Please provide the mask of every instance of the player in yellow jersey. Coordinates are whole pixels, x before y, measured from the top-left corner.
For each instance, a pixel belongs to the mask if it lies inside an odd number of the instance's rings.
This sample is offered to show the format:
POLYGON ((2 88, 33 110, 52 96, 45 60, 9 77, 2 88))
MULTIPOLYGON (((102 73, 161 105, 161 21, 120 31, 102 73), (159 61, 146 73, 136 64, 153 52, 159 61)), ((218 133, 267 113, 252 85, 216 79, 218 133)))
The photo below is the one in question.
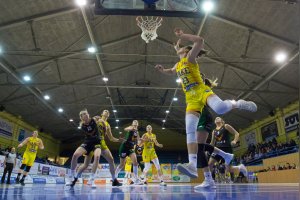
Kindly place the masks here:
POLYGON ((152 129, 151 125, 147 125, 146 129, 147 131, 142 137, 142 141, 140 145, 142 144, 144 145, 143 154, 142 152, 143 161, 145 165, 143 172, 144 183, 147 183, 146 177, 147 179, 147 174, 151 166, 150 161, 152 161, 156 168, 160 179, 160 185, 162 186, 166 186, 166 184, 163 180, 163 175, 160 166, 158 158, 154 148, 154 144, 155 145, 161 148, 163 147, 163 145, 158 143, 156 136, 152 131, 152 129))
POLYGON ((20 148, 26 145, 26 149, 23 155, 22 164, 18 172, 17 179, 16 177, 16 181, 17 185, 19 183, 24 186, 25 185, 24 181, 26 177, 30 170, 30 169, 33 165, 37 154, 37 150, 40 149, 44 149, 44 146, 42 141, 39 137, 38 139, 38 131, 36 130, 32 132, 32 137, 30 137, 26 138, 23 142, 18 145, 18 148, 20 148), (23 175, 20 181, 20 177, 23 172, 23 175))
MULTIPOLYGON (((111 130, 111 128, 107 120, 109 116, 109 111, 105 109, 102 113, 101 117, 97 116, 94 117, 97 123, 98 129, 100 133, 101 143, 100 141, 101 152, 101 156, 102 156, 106 159, 109 164, 110 168, 110 172, 112 176, 112 186, 120 186, 122 185, 117 179, 115 175, 115 165, 114 160, 110 151, 105 141, 105 136, 107 135, 111 142, 120 142, 124 141, 120 138, 120 139, 113 137, 111 130)), ((78 173, 81 174, 88 166, 92 159, 94 151, 92 151, 87 155, 85 157, 84 164, 81 165, 78 169, 78 173)), ((88 182, 88 185, 93 185, 93 178, 92 176, 88 182)))
MULTIPOLYGON (((253 102, 242 100, 235 101, 233 100, 221 100, 218 96, 214 94, 210 87, 205 85, 201 77, 199 67, 196 61, 196 58, 206 53, 203 49, 204 43, 204 39, 197 35, 186 34, 180 29, 176 28, 174 31, 176 36, 180 39, 174 47, 180 59, 180 61, 174 65, 174 67, 167 69, 160 65, 155 66, 156 69, 163 73, 170 74, 176 74, 180 78, 183 90, 185 94, 187 107, 186 108, 186 114, 185 118, 186 124, 187 144, 189 157, 189 164, 178 164, 178 170, 187 175, 194 178, 198 177, 197 166, 197 159, 198 147, 196 135, 197 126, 201 111, 206 104, 218 114, 224 114, 235 108, 247 110, 253 112, 257 110, 257 105, 253 102), (193 46, 187 46, 180 48, 180 44, 181 40, 185 40, 193 42, 193 46)), ((199 158, 203 160, 207 158, 199 158)), ((200 150, 203 151, 202 147, 200 150)))
POLYGON ((132 176, 131 177, 132 173, 132 162, 130 157, 126 157, 125 168, 124 184, 125 185, 127 185, 129 180, 130 180, 132 176))

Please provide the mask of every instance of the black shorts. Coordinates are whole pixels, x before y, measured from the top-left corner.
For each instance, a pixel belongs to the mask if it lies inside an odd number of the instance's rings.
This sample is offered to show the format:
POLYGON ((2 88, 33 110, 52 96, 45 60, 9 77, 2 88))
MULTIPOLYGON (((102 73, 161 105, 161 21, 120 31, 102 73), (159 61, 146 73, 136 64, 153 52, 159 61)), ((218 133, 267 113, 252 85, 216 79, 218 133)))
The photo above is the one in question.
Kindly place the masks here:
POLYGON ((86 140, 79 146, 83 148, 87 151, 86 155, 89 155, 90 153, 91 152, 98 148, 101 148, 101 139, 96 139, 92 140, 86 140))
MULTIPOLYGON (((226 162, 225 161, 220 155, 219 155, 212 153, 211 157, 221 164, 226 162)), ((222 150, 227 153, 231 153, 231 154, 233 153, 232 148, 233 147, 216 147, 222 150)))
POLYGON ((119 157, 124 159, 125 158, 128 156, 129 156, 133 153, 135 153, 134 146, 130 144, 126 143, 122 143, 119 149, 119 157))

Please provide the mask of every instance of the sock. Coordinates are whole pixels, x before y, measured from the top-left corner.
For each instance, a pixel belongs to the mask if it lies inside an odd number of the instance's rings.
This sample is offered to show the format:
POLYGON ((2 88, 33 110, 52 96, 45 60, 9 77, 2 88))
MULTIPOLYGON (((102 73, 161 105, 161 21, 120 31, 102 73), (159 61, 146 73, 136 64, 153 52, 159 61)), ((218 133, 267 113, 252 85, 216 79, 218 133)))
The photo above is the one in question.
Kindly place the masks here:
POLYGON ((111 174, 112 176, 112 180, 115 180, 116 178, 115 174, 111 174))
POLYGON ((133 164, 133 172, 135 176, 135 178, 138 178, 138 166, 134 166, 133 164))
POLYGON ((120 165, 118 165, 115 172, 115 177, 118 177, 118 175, 121 170, 120 165))
POLYGON ((204 172, 204 176, 206 180, 212 180, 212 175, 210 171, 208 172, 204 172))
POLYGON ((197 154, 189 154, 189 163, 192 164, 193 167, 197 168, 197 154))
POLYGON ((72 179, 75 175, 76 170, 75 172, 75 170, 71 170, 70 175, 70 176, 72 179))
POLYGON ((19 181, 21 174, 22 173, 18 173, 16 180, 17 178, 19 181))

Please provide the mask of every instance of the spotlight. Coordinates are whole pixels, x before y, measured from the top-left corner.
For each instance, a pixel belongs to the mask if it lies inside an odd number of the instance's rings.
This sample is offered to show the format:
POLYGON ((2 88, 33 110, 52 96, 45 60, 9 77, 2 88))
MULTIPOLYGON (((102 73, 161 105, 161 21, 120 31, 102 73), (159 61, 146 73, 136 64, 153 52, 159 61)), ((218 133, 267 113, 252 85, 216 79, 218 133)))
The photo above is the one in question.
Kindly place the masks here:
POLYGON ((69 119, 70 123, 71 122, 75 121, 73 119, 69 119))
POLYGON ((27 75, 25 75, 24 77, 23 75, 23 80, 27 82, 31 81, 31 77, 27 75))
POLYGON ((104 82, 107 82, 108 80, 108 78, 106 77, 104 77, 102 78, 104 82))
POLYGON ((44 95, 44 99, 47 100, 51 99, 50 98, 50 96, 48 95, 44 95))
POLYGON ((176 81, 177 83, 181 83, 181 79, 179 78, 177 78, 176 81))
POLYGON ((165 123, 167 121, 165 119, 161 121, 165 123))
POLYGON ((287 57, 287 54, 284 52, 278 52, 275 56, 275 61, 279 63, 281 63, 285 61, 286 61, 287 57))
POLYGON ((165 127, 162 127, 163 130, 165 130, 165 127))
POLYGON ((89 53, 94 53, 98 50, 96 48, 92 46, 93 47, 89 47, 88 50, 89 53))
POLYGON ((118 112, 116 111, 118 110, 113 110, 114 113, 118 112))
POLYGON ((178 99, 179 98, 175 97, 174 96, 173 101, 178 101, 178 99))
POLYGON ((171 111, 167 110, 164 112, 168 113, 171 111))
POLYGON ((62 113, 64 111, 61 107, 60 109, 59 107, 58 112, 62 113))
POLYGON ((85 0, 75 0, 75 3, 79 6, 85 6, 87 3, 87 1, 85 0))
POLYGON ((116 122, 119 122, 119 119, 116 119, 116 122))
POLYGON ((205 13, 210 13, 214 8, 214 4, 211 0, 207 0, 203 2, 202 7, 202 8, 205 13))

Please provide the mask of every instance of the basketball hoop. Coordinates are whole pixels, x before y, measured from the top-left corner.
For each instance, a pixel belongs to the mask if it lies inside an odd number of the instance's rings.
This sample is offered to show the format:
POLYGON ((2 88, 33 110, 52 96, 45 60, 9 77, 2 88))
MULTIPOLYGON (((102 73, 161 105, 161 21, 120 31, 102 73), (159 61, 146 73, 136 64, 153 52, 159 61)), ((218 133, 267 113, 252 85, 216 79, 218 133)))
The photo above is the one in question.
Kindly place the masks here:
POLYGON ((141 28, 142 32, 141 36, 143 40, 145 40, 146 43, 149 43, 150 40, 152 40, 156 39, 158 35, 157 34, 156 32, 158 27, 161 26, 162 18, 163 17, 156 17, 154 20, 154 17, 148 17, 147 15, 146 19, 145 19, 140 16, 136 17, 137 25, 141 28))

